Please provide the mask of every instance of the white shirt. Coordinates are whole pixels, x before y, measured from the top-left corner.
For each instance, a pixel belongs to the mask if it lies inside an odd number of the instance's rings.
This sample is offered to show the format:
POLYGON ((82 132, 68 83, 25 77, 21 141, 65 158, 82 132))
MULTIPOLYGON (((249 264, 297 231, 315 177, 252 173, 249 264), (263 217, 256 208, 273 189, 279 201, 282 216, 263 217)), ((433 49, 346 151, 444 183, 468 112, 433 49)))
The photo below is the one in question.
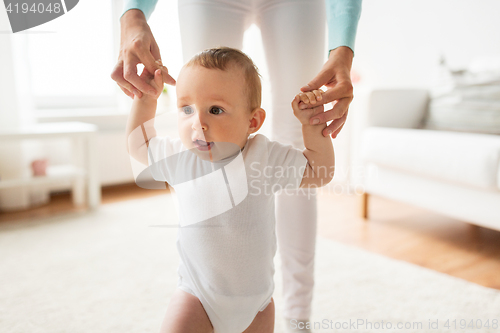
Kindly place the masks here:
POLYGON ((177 247, 181 261, 179 268, 179 288, 198 297, 208 314, 216 333, 226 333, 242 332, 250 325, 258 311, 263 310, 270 301, 274 288, 274 267, 273 260, 276 250, 274 194, 279 190, 296 188, 300 185, 307 162, 301 150, 271 140, 260 134, 249 136, 245 147, 229 158, 216 162, 203 160, 183 146, 180 140, 166 137, 155 137, 150 140, 148 161, 154 180, 168 182, 175 190, 179 203, 180 227, 177 240, 177 247))

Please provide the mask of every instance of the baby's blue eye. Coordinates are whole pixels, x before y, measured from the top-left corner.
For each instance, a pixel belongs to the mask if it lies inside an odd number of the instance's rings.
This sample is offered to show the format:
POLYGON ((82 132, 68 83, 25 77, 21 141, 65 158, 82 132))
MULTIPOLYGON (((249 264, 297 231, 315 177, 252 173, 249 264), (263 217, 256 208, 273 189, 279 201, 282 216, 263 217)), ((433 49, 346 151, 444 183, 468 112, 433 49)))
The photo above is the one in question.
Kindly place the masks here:
POLYGON ((193 111, 192 107, 188 106, 184 106, 186 107, 182 107, 181 110, 183 113, 188 115, 194 113, 194 109, 193 111))
POLYGON ((210 113, 213 114, 218 115, 224 112, 221 108, 217 107, 213 107, 210 109, 210 113))

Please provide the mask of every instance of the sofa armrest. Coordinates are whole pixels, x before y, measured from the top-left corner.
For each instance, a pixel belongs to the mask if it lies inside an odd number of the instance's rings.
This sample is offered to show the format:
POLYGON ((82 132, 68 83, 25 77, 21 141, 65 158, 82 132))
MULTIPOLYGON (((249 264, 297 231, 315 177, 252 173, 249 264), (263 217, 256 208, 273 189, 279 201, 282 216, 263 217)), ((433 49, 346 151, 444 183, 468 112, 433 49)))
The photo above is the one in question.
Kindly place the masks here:
POLYGON ((424 119, 426 115, 429 101, 429 95, 427 90, 419 89, 392 89, 388 90, 374 90, 370 96, 368 105, 369 109, 368 116, 368 126, 385 127, 408 128, 418 128, 422 127, 424 119))

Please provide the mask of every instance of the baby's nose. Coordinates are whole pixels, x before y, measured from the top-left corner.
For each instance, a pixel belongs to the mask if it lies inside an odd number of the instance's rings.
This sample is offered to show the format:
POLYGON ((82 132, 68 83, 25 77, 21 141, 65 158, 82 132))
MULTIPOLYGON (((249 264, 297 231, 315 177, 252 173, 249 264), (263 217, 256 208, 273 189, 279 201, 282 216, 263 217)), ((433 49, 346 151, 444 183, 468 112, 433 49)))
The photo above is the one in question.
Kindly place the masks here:
POLYGON ((193 117, 192 129, 196 131, 206 131, 208 128, 208 126, 201 115, 197 115, 199 116, 193 117))

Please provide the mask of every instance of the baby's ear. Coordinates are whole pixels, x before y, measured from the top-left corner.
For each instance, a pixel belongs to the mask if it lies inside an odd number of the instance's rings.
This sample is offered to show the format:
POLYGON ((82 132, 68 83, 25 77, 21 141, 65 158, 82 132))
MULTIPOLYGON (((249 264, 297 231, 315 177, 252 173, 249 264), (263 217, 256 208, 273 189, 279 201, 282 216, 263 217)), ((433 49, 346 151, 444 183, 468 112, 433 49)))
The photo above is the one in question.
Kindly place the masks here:
POLYGON ((251 134, 256 132, 260 129, 263 124, 266 117, 266 113, 265 110, 259 107, 259 108, 254 109, 251 113, 250 122, 250 126, 247 134, 251 134))

